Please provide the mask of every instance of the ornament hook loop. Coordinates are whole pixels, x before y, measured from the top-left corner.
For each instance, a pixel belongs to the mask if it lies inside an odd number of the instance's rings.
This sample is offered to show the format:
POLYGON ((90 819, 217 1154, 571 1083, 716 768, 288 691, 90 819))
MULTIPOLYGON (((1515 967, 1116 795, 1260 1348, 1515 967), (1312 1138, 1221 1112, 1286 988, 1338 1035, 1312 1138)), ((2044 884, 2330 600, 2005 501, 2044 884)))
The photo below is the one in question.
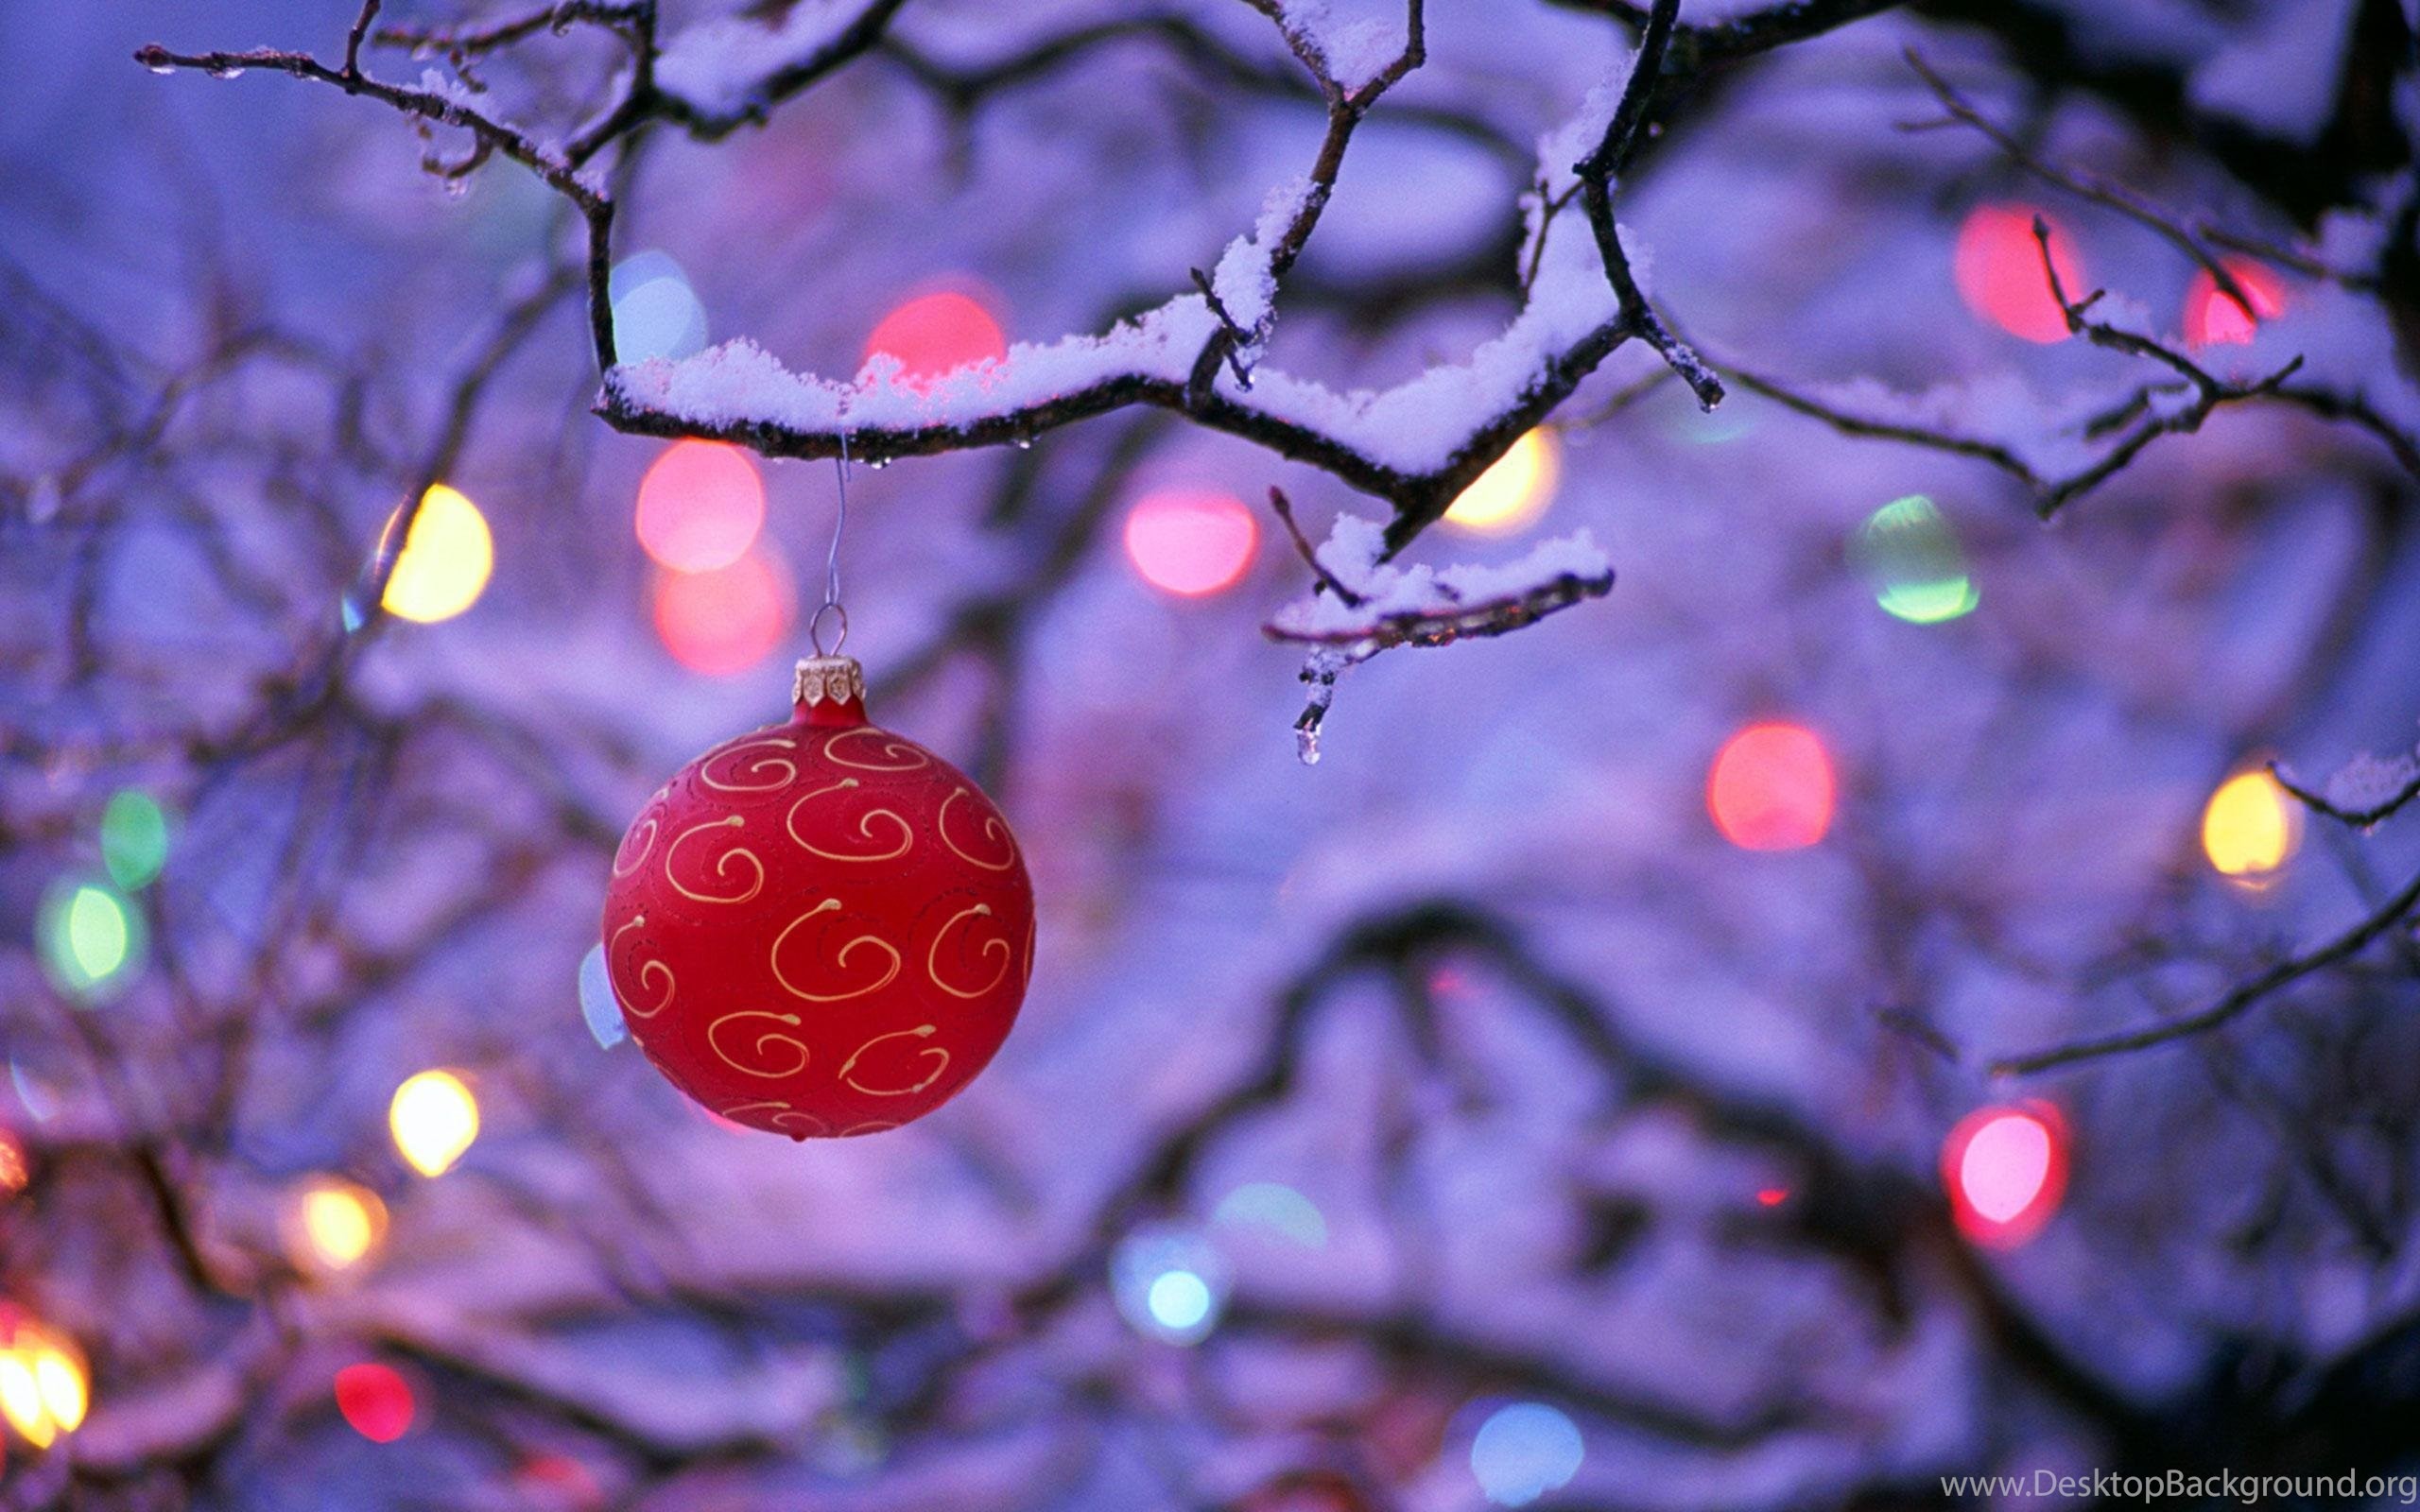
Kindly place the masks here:
POLYGON ((848 637, 849 622, 845 609, 836 600, 830 600, 819 607, 809 623, 808 633, 815 656, 819 659, 838 656, 848 637), (828 648, 823 644, 823 625, 827 615, 837 616, 837 637, 828 648))

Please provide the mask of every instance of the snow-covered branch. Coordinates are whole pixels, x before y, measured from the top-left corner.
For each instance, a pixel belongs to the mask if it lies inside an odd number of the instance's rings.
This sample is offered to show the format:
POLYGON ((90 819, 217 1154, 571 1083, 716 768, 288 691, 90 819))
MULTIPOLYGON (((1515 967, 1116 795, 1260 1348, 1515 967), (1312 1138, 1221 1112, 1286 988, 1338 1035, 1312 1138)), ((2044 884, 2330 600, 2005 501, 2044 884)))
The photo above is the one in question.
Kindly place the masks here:
POLYGON ((1339 677, 1353 666, 1396 646, 1442 646, 1463 639, 1499 636, 1613 590, 1613 566, 1585 529, 1541 542, 1518 559, 1500 566, 1397 565, 1392 562, 1384 524, 1345 513, 1336 518, 1328 541, 1314 553, 1296 526, 1288 502, 1274 489, 1270 500, 1318 578, 1318 590, 1306 600, 1288 607, 1264 628, 1271 640, 1313 646, 1301 678, 1312 689, 1309 703, 1295 726, 1303 760, 1317 763, 1321 730, 1339 677))

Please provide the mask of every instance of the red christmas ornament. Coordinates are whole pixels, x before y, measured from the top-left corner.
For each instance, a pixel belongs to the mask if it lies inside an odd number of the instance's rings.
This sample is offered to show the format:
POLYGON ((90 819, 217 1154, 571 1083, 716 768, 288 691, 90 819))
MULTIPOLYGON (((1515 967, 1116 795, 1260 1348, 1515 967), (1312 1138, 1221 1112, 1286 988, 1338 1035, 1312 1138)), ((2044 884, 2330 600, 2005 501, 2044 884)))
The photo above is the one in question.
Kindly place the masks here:
POLYGON ((726 741, 683 768, 641 810, 615 852, 602 923, 608 976, 634 1040, 678 1089, 721 1117, 794 1138, 846 1137, 895 1127, 935 1110, 984 1069, 1011 1028, 1031 973, 1035 930, 1031 890, 1018 846, 1003 817, 971 780, 919 745, 866 722, 861 668, 853 658, 821 657, 799 662, 791 720, 726 741))

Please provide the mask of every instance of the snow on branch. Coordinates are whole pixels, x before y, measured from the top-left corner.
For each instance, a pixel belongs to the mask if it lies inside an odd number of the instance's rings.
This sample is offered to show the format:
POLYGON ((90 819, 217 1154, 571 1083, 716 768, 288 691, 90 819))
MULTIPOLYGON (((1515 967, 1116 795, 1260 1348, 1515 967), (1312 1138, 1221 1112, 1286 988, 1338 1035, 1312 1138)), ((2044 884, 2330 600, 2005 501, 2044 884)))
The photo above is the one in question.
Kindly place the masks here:
POLYGON ((1185 294, 1101 335, 1011 346, 1005 359, 911 383, 878 356, 850 384, 794 372, 744 337, 683 360, 653 359, 609 371, 598 412, 626 432, 736 440, 771 455, 837 456, 845 435, 852 456, 871 461, 1026 439, 1052 428, 1138 403, 1181 411, 1203 425, 1254 441, 1396 505, 1388 548, 1394 551, 1440 516, 1467 484, 1574 389, 1630 334, 1626 318, 1578 234, 1551 236, 1539 281, 1519 315, 1462 363, 1433 368, 1387 391, 1338 390, 1265 367, 1247 391, 1229 375, 1194 397, 1194 363, 1220 324, 1203 294, 1185 294))
POLYGON ((1351 667, 1396 646, 1441 646, 1463 639, 1500 636, 1612 590, 1616 573, 1586 529, 1541 542, 1521 558, 1500 566, 1392 565, 1384 524, 1351 514, 1339 515, 1324 544, 1314 551, 1303 535, 1283 491, 1271 488, 1270 502, 1319 580, 1312 596, 1283 610, 1264 628, 1271 640, 1313 646, 1301 679, 1311 688, 1310 701, 1296 727, 1301 756, 1307 765, 1319 761, 1319 734, 1339 676, 1351 667))
POLYGON ((764 118, 774 104, 864 51, 876 39, 905 0, 801 0, 771 23, 744 15, 713 19, 683 27, 663 41, 654 61, 654 84, 666 100, 666 112, 697 133, 710 137, 764 118))
POLYGON ((2285 789, 2316 812, 2358 829, 2369 830, 2420 799, 2420 748, 2382 758, 2363 751, 2329 777, 2321 792, 2298 784, 2282 767, 2273 763, 2270 769, 2285 789))

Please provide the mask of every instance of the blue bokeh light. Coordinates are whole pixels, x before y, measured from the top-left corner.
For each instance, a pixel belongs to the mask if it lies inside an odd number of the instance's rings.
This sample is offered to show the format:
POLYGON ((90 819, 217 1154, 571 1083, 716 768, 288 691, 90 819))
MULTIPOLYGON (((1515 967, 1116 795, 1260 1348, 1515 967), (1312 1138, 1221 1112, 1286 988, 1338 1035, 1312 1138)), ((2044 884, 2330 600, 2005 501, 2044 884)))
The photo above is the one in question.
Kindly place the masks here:
POLYGON ((1553 1407, 1538 1402, 1516 1402, 1500 1407, 1489 1416, 1474 1438, 1470 1453, 1472 1471, 1486 1498, 1495 1505, 1521 1507, 1571 1482, 1585 1456, 1582 1433, 1567 1415, 1553 1407))
POLYGON ((679 263, 662 250, 647 250, 628 258, 614 268, 609 281, 617 360, 627 364, 657 357, 676 359, 694 354, 707 345, 709 335, 706 314, 679 263))
POLYGON ((1162 1226, 1136 1229, 1118 1245, 1111 1258, 1112 1295, 1121 1314, 1139 1334, 1164 1342, 1188 1346, 1204 1340, 1217 1327, 1229 1292, 1230 1274, 1223 1255, 1202 1236, 1190 1228, 1162 1226))
POLYGON ((602 1048, 612 1049, 628 1037, 628 1027, 610 983, 602 944, 591 947, 579 965, 578 976, 578 995, 582 1015, 593 1037, 602 1048))

